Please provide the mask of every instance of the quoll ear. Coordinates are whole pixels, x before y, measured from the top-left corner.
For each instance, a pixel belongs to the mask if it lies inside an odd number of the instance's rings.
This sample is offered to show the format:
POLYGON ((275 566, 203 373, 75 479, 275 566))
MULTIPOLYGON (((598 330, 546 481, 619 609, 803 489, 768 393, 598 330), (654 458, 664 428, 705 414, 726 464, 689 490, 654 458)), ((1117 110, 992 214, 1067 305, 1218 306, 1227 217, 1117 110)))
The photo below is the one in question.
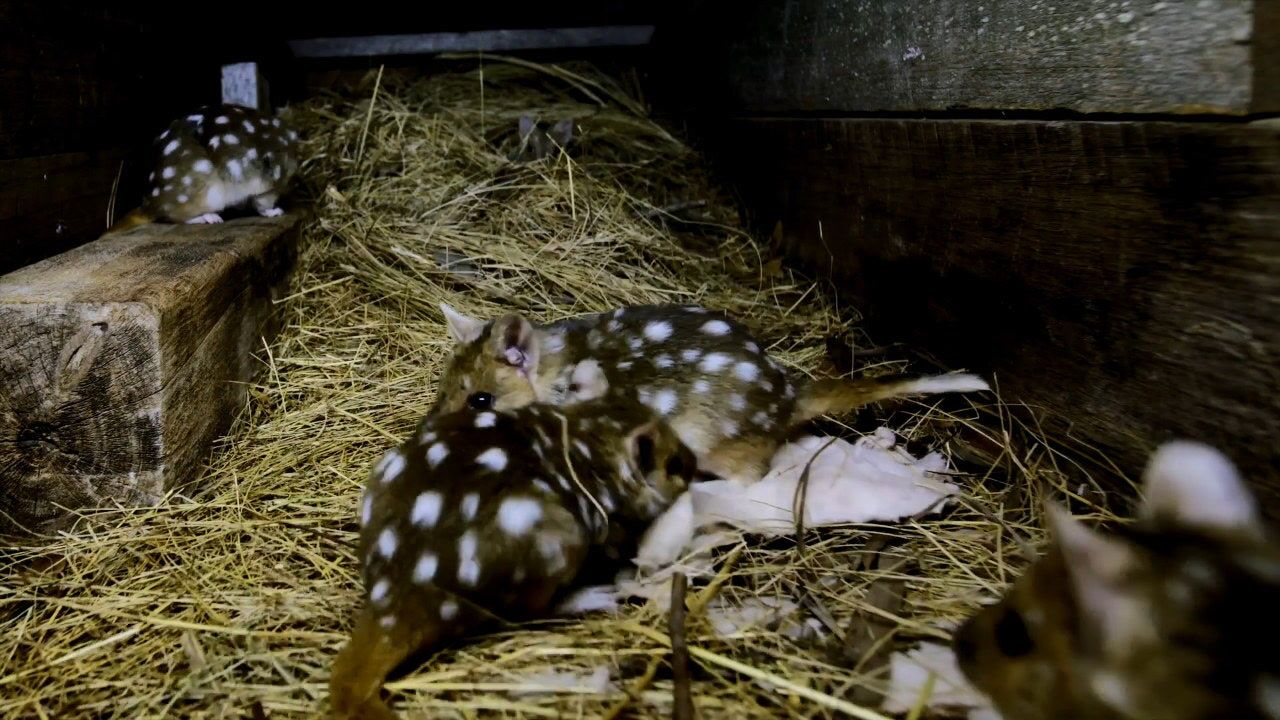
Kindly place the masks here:
POLYGON ((1088 637, 1104 643, 1109 647, 1122 649, 1135 646, 1136 640, 1153 638, 1155 634, 1147 601, 1137 593, 1131 579, 1140 561, 1132 547, 1120 539, 1109 537, 1089 528, 1071 516, 1068 511, 1053 503, 1047 503, 1045 509, 1049 528, 1062 554, 1072 594, 1080 610, 1079 617, 1088 637))
POLYGON ((468 344, 478 339, 482 333, 485 325, 483 321, 470 317, 459 312, 446 303, 441 302, 439 306, 446 320, 448 329, 455 342, 459 344, 468 344))
POLYGON ((508 314, 495 321, 489 343, 494 356, 497 360, 517 369, 525 376, 531 376, 536 373, 539 359, 539 344, 536 330, 528 320, 518 314, 508 314))
POLYGON ((691 450, 682 443, 665 423, 655 417, 633 429, 626 438, 626 448, 636 468, 645 477, 662 467, 667 476, 683 478, 687 482, 691 481, 697 471, 696 457, 691 450))
POLYGON ((1144 519, 1198 529, 1243 532, 1260 538, 1264 532, 1256 501, 1235 467, 1224 455, 1208 445, 1189 441, 1174 441, 1162 445, 1151 457, 1143 476, 1145 495, 1139 512, 1144 519))
POLYGON ((562 119, 553 126, 549 134, 556 143, 563 147, 568 147, 573 137, 574 122, 570 119, 562 119))
POLYGON ((658 460, 658 449, 661 438, 661 427, 656 419, 652 419, 631 430, 627 435, 626 444, 627 451, 635 467, 642 475, 647 476, 657 468, 658 460))
POLYGON ((527 115, 521 115, 518 122, 519 136, 522 143, 527 142, 535 127, 535 122, 531 116, 527 115))

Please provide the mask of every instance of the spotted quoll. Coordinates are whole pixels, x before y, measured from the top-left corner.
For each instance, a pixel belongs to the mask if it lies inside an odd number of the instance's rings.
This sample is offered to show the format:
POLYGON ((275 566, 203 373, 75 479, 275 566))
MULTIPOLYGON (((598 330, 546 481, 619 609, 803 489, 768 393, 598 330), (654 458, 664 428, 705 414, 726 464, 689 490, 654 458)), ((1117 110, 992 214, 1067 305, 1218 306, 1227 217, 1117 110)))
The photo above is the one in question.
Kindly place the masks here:
POLYGON ((386 675, 409 656, 498 620, 517 620, 546 615, 562 603, 575 604, 571 592, 589 554, 631 540, 684 489, 696 467, 694 458, 663 422, 644 406, 595 400, 563 408, 537 404, 510 410, 458 410, 424 418, 412 438, 386 454, 372 471, 360 508, 360 551, 366 597, 350 639, 333 664, 330 699, 338 718, 395 718, 378 693, 386 675))
POLYGON ((1213 448, 1181 440, 1159 448, 1144 473, 1144 497, 1137 522, 1119 533, 1105 534, 1082 524, 1054 505, 1046 509, 1054 541, 1046 555, 1018 579, 1000 601, 981 610, 958 630, 954 645, 963 672, 990 697, 1006 720, 1256 720, 1280 718, 1280 631, 1274 617, 1280 605, 1280 555, 1245 484, 1231 463, 1213 448))
POLYGON ((534 120, 531 116, 520 116, 518 123, 519 145, 512 157, 513 160, 524 161, 539 160, 558 155, 562 148, 569 148, 574 138, 573 134, 574 124, 571 119, 563 119, 548 127, 546 123, 534 120))
POLYGON ((283 213, 276 202, 287 190, 297 170, 296 147, 297 133, 283 125, 281 119, 244 107, 227 104, 207 107, 171 123, 154 141, 154 169, 150 174, 142 206, 124 217, 112 227, 113 233, 158 220, 180 223, 219 223, 224 211, 250 203, 261 216, 273 217, 283 213))
POLYGON ((917 393, 984 390, 989 386, 975 375, 959 374, 907 379, 837 379, 813 381, 789 376, 743 325, 721 313, 694 306, 637 306, 567 319, 551 325, 536 326, 520 315, 509 314, 488 322, 463 315, 447 305, 440 306, 456 346, 441 380, 434 412, 447 412, 464 407, 509 409, 535 402, 562 404, 603 396, 635 399, 661 415, 696 456, 700 467, 708 473, 749 482, 762 477, 778 444, 799 424, 823 413, 847 411, 877 400, 917 393), (576 382, 570 375, 584 360, 597 364, 604 379, 598 386, 576 382))

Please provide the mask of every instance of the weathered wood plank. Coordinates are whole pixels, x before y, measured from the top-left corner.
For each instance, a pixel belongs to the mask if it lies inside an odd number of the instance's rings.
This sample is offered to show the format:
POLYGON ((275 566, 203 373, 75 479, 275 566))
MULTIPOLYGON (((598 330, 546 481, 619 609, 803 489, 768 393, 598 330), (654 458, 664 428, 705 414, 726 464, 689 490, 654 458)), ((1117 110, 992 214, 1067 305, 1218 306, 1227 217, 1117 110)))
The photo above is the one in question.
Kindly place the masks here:
POLYGON ((1113 451, 1124 469, 1136 472, 1154 444, 1178 435, 1219 443, 1264 485, 1270 509, 1280 512, 1280 126, 1271 123, 1237 124, 1139 122, 927 121, 867 119, 863 120, 742 120, 712 137, 761 226, 771 230, 780 220, 785 247, 814 271, 839 277, 841 293, 863 311, 877 337, 914 342, 956 366, 994 373, 1007 401, 1026 400, 1072 422, 1072 432, 1113 451))
POLYGON ((166 490, 195 479, 212 442, 225 431, 247 397, 244 382, 252 379, 258 366, 252 356, 278 327, 270 305, 283 289, 295 254, 296 218, 244 219, 213 226, 152 225, 98 240, 0 278, 0 531, 50 529, 68 518, 65 510, 119 503, 130 504, 152 502, 166 490))
POLYGON ((713 0, 703 3, 688 26, 668 29, 667 46, 675 51, 676 82, 686 83, 686 102, 753 113, 821 112, 831 114, 877 111, 1016 110, 1127 113, 1252 113, 1280 111, 1280 90, 1274 86, 1280 54, 1275 37, 1275 0, 1130 0, 1121 4, 1091 0, 876 0, 788 0, 772 3, 735 3, 713 0))

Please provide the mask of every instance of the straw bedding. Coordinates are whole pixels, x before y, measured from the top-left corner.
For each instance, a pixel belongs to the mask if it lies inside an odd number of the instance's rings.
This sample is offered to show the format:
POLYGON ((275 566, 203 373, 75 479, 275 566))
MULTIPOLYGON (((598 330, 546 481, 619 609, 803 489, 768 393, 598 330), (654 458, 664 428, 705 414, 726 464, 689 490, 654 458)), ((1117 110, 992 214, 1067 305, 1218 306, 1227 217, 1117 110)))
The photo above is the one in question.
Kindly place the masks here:
MULTIPOLYGON (((478 68, 416 80, 378 75, 344 95, 321 96, 290 110, 305 139, 304 187, 294 204, 313 206, 292 295, 280 304, 289 327, 261 356, 267 371, 202 479, 155 508, 104 510, 88 514, 72 532, 0 551, 0 717, 313 717, 325 714, 327 672, 359 596, 354 545, 357 498, 371 461, 406 434, 429 405, 449 345, 436 303, 443 300, 480 317, 514 308, 544 320, 635 303, 699 301, 745 320, 795 372, 826 372, 827 339, 856 340, 856 316, 816 285, 788 272, 745 232, 694 152, 648 117, 618 84, 591 70, 491 60, 478 68), (529 110, 545 118, 574 117, 583 132, 581 154, 527 165, 509 163, 518 115, 529 110), (696 220, 673 224, 670 215, 693 206, 696 220)), ((1074 494, 1082 474, 996 406, 906 403, 891 418, 897 432, 922 446, 963 452, 964 503, 940 519, 808 533, 804 542, 747 540, 723 553, 717 578, 693 583, 687 633, 693 655, 693 695, 702 718, 841 716, 875 704, 885 650, 946 636, 946 628, 1000 588, 1024 562, 1016 536, 1037 542, 1036 502, 1047 490, 1074 494), (702 612, 713 595, 719 603, 788 598, 821 623, 821 632, 794 639, 775 624, 720 638, 702 612)), ((619 613, 505 629, 443 650, 395 685, 407 714, 429 717, 668 717, 671 712, 667 619, 649 606, 634 605, 619 613), (582 681, 551 682, 550 670, 582 675, 582 681)))

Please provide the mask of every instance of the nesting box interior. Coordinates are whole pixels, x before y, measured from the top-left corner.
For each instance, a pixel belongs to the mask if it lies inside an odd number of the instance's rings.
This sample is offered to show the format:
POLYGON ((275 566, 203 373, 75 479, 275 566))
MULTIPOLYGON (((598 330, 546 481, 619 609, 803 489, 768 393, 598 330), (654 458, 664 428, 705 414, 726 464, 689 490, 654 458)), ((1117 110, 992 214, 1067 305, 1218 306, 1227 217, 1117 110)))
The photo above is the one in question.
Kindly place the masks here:
POLYGON ((806 428, 866 445, 889 442, 914 463, 940 463, 959 494, 944 513, 837 524, 784 537, 740 533, 691 563, 681 669, 666 660, 673 643, 665 601, 649 586, 612 614, 507 628, 432 655, 392 687, 399 707, 437 717, 670 716, 689 686, 700 717, 899 716, 912 706, 893 692, 891 655, 935 643, 1015 576, 1042 535, 1041 500, 1066 497, 1078 512, 1112 520, 1128 515, 1145 459, 1163 441, 1187 437, 1217 446, 1238 464, 1272 517, 1280 506, 1280 123, 1280 4, 1255 0, 1024 3, 1019 0, 786 0, 774 3, 488 2, 446 8, 377 2, 342 8, 232 3, 193 22, 154 2, 107 8, 0 0, 0 285, 0 688, 0 717, 312 717, 327 711, 327 671, 359 601, 358 502, 371 466, 430 410, 452 345, 439 302, 484 319, 515 311, 541 322, 644 303, 703 304, 743 321, 767 352, 798 377, 965 370, 989 379, 995 392, 886 401, 806 428), (299 175, 277 218, 231 213, 221 225, 154 224, 103 235, 146 198, 154 138, 174 119, 223 100, 277 114, 299 133, 299 175), (572 141, 530 162, 523 119, 572 120, 572 141))

